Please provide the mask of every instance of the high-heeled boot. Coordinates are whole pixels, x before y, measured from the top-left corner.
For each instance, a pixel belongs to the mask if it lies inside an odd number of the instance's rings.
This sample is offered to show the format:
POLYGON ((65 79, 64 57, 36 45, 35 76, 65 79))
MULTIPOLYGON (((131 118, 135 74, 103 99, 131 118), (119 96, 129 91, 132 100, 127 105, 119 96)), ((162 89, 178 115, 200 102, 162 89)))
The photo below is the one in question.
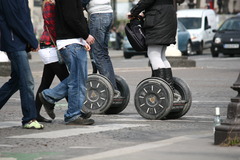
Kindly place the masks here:
POLYGON ((153 77, 157 77, 161 78, 165 80, 165 70, 164 72, 165 68, 159 68, 156 70, 152 70, 153 77))
POLYGON ((170 68, 165 68, 165 80, 169 83, 172 90, 174 91, 174 83, 172 73, 172 69, 170 68))

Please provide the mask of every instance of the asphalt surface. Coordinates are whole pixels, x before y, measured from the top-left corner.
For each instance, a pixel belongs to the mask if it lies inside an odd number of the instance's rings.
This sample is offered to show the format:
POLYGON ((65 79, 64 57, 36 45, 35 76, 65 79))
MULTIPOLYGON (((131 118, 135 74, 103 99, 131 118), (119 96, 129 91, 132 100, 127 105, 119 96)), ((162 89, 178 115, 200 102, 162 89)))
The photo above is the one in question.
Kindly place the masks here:
MULTIPOLYGON (((60 101, 55 110, 57 117, 52 124, 45 124, 45 130, 26 130, 21 128, 21 114, 19 93, 14 94, 13 96, 0 112, 0 160, 38 160, 42 159, 47 160, 63 160, 67 159, 76 160, 121 160, 125 159, 130 160, 171 160, 175 159, 184 160, 240 160, 239 146, 229 147, 214 145, 213 124, 213 116, 215 107, 220 107, 222 120, 226 118, 227 111, 227 107, 231 97, 235 97, 238 94, 230 88, 237 79, 240 71, 240 57, 226 57, 221 55, 219 58, 212 58, 208 51, 203 55, 198 55, 190 56, 189 59, 196 61, 196 67, 179 67, 173 68, 173 72, 174 76, 181 78, 188 84, 191 90, 193 99, 191 108, 187 114, 181 118, 176 120, 146 120, 139 115, 134 107, 134 95, 137 84, 143 79, 150 76, 150 70, 147 64, 148 60, 142 56, 136 56, 127 60, 123 58, 121 51, 110 51, 116 74, 120 75, 124 77, 129 86, 131 95, 129 104, 125 110, 119 114, 115 115, 92 115, 96 122, 94 126, 83 127, 75 126, 66 126, 63 122, 63 115, 66 109, 66 104, 65 100, 60 101)), ((30 61, 36 86, 35 91, 40 83, 42 69, 42 62, 37 54, 33 54, 32 59, 30 61)), ((9 77, 0 77, 0 85, 7 81, 9 77)), ((57 78, 52 86, 56 85, 58 82, 57 78)), ((89 73, 91 73, 91 67, 89 62, 89 73)), ((47 117, 43 109, 42 114, 47 117)))

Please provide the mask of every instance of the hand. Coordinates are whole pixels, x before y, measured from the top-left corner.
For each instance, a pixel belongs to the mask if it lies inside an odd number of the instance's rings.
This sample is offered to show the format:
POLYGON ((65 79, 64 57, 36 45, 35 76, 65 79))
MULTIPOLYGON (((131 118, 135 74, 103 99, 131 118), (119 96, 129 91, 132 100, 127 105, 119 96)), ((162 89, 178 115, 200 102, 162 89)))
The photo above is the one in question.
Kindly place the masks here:
POLYGON ((40 45, 38 45, 38 47, 34 49, 35 48, 31 48, 31 51, 34 52, 38 52, 39 48, 40 50, 40 45))
POLYGON ((90 51, 91 48, 89 44, 87 44, 84 46, 86 51, 90 51))
POLYGON ((86 42, 90 45, 94 43, 95 42, 95 38, 91 35, 90 34, 86 40, 86 42))
POLYGON ((139 16, 144 17, 145 16, 143 12, 142 11, 139 15, 139 16))
POLYGON ((130 19, 130 20, 134 18, 134 15, 133 17, 129 11, 127 14, 127 18, 130 19))

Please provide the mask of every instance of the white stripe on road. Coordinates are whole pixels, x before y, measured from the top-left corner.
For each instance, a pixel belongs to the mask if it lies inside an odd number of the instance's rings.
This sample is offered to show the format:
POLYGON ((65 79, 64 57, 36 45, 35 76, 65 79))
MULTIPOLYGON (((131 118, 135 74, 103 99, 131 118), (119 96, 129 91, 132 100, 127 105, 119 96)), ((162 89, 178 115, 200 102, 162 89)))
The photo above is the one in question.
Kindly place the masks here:
POLYGON ((52 139, 56 138, 60 138, 65 137, 74 136, 82 134, 94 133, 99 132, 117 130, 127 128, 140 127, 151 126, 147 124, 143 125, 145 124, 105 124, 105 125, 87 126, 79 126, 80 128, 69 129, 54 131, 31 134, 28 134, 16 136, 11 136, 6 138, 41 138, 48 139, 52 138, 52 139))
POLYGON ((128 147, 117 149, 115 149, 99 153, 89 155, 85 156, 77 157, 69 159, 67 160, 97 160, 102 159, 104 160, 108 158, 115 157, 116 157, 133 153, 149 150, 156 148, 167 146, 177 143, 185 141, 202 137, 211 136, 209 135, 202 135, 198 136, 186 136, 176 137, 164 140, 154 142, 146 143, 128 147))
POLYGON ((21 122, 17 121, 19 122, 15 121, 8 121, 4 122, 0 122, 0 128, 7 128, 17 126, 21 126, 21 122))

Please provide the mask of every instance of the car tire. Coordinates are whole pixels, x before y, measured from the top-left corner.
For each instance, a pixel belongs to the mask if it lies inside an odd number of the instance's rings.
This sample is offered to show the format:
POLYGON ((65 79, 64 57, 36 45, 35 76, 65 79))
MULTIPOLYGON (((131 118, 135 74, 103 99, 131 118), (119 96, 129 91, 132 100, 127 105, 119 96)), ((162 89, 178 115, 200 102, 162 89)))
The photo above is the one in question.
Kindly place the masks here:
POLYGON ((216 51, 214 51, 211 47, 211 51, 212 57, 218 57, 219 55, 220 54, 216 51))
POLYGON ((187 56, 190 55, 192 55, 193 54, 191 41, 189 40, 187 44, 186 50, 183 54, 187 56))
POLYGON ((148 58, 148 56, 147 52, 143 55, 147 58, 148 58))
POLYGON ((129 53, 127 52, 122 53, 124 54, 124 58, 129 59, 133 56, 129 53))
POLYGON ((199 55, 203 54, 203 43, 202 41, 199 47, 199 51, 198 49, 197 53, 199 55))

